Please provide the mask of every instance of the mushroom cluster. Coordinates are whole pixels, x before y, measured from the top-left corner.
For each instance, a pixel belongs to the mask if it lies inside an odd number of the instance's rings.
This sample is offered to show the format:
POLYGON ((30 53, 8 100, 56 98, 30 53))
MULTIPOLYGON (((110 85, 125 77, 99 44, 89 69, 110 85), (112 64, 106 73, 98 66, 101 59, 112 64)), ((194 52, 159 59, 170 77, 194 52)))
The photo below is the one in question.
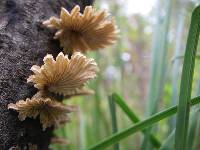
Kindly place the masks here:
POLYGON ((75 6, 70 13, 65 8, 61 8, 60 18, 52 17, 42 23, 48 28, 55 29, 57 30, 54 37, 60 41, 60 45, 63 49, 63 52, 60 52, 54 60, 52 54, 48 54, 43 58, 44 64, 41 66, 34 65, 31 69, 33 73, 26 81, 33 84, 38 91, 32 98, 28 98, 25 100, 20 100, 14 104, 12 103, 8 105, 8 109, 16 110, 19 113, 18 118, 22 121, 28 117, 34 119, 38 118, 44 130, 49 127, 57 127, 64 123, 69 122, 69 113, 76 110, 76 106, 65 105, 62 101, 68 98, 79 95, 84 95, 93 94, 94 91, 85 87, 85 84, 90 80, 95 78, 98 70, 97 64, 94 59, 88 58, 83 54, 88 50, 98 50, 114 43, 118 37, 118 30, 114 19, 105 11, 97 11, 91 6, 86 6, 83 13, 80 12, 80 6, 75 6))

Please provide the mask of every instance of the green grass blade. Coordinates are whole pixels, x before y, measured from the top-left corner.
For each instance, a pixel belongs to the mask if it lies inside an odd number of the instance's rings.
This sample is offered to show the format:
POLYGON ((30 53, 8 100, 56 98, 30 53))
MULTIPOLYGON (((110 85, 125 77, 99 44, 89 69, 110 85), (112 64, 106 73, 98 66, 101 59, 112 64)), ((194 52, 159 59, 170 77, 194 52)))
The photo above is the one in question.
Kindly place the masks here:
MULTIPOLYGON (((100 121, 101 119, 101 101, 102 97, 101 90, 101 86, 102 86, 100 82, 101 82, 102 78, 102 74, 100 73, 99 72, 98 77, 92 85, 92 90, 93 88, 95 92, 94 97, 94 106, 95 108, 93 114, 93 128, 89 130, 92 130, 93 134, 97 135, 96 136, 91 138, 92 142, 92 143, 98 141, 101 136, 101 128, 102 122, 100 121)), ((100 55, 99 53, 95 53, 93 57, 96 61, 98 64, 100 60, 100 55)))
POLYGON ((175 136, 175 131, 174 129, 171 133, 163 143, 163 144, 160 148, 160 150, 173 150, 174 148, 174 146, 175 142, 174 144, 175 136))
MULTIPOLYGON (((158 113, 157 113, 149 118, 134 125, 117 133, 116 133, 93 146, 88 149, 89 150, 101 150, 112 145, 129 136, 133 134, 138 131, 142 130, 160 121, 161 120, 173 115, 177 112, 177 106, 175 106, 167 109, 158 113)), ((191 100, 191 106, 196 105, 196 104, 200 103, 200 96, 191 100)))
POLYGON ((137 116, 129 107, 125 102, 118 94, 114 93, 112 95, 112 99, 116 102, 125 113, 133 123, 136 123, 140 121, 139 117, 137 117, 137 116))
MULTIPOLYGON (((157 12, 157 16, 158 22, 155 28, 155 34, 153 46, 153 57, 151 69, 151 78, 150 82, 149 93, 147 109, 147 116, 150 116, 158 112, 159 103, 161 99, 163 93, 166 76, 167 66, 168 45, 168 37, 169 31, 170 19, 172 4, 172 0, 166 0, 168 1, 163 0, 159 0, 158 2, 157 0, 158 5, 157 12), (165 15, 163 15, 159 12, 165 11, 165 15), (162 10, 163 6, 164 4, 164 10, 163 8, 162 10)), ((152 130, 152 128, 149 128, 143 141, 141 150, 149 150, 153 149, 152 145, 149 143, 152 130)), ((154 133, 156 130, 156 128, 154 128, 154 133)))
POLYGON ((155 33, 152 50, 153 50, 152 56, 151 75, 149 90, 148 102, 147 107, 147 115, 150 116, 155 113, 157 112, 158 108, 159 101, 160 101, 164 86, 163 85, 165 81, 165 75, 167 63, 167 57, 168 37, 168 33, 170 21, 171 8, 171 4, 172 4, 171 0, 167 0, 169 1, 157 1, 157 23, 154 29, 155 29, 155 33), (162 16, 160 12, 164 10, 160 9, 162 8, 162 4, 165 4, 165 8, 166 16, 162 16))
MULTIPOLYGON (((113 100, 112 96, 110 96, 108 97, 109 101, 109 106, 111 114, 112 121, 112 125, 113 133, 119 132, 118 131, 117 122, 116 109, 115 104, 113 100)), ((114 150, 119 150, 119 143, 116 143, 114 146, 114 150)))
MULTIPOLYGON (((200 146, 199 138, 200 136, 200 119, 198 119, 197 128, 196 132, 195 130, 196 133, 194 138, 194 142, 192 148, 192 150, 199 150, 200 146)), ((198 105, 197 104, 197 106, 198 106, 198 105)), ((199 117, 199 116, 198 115, 198 117, 199 117)))
MULTIPOLYGON (((130 120, 134 123, 136 123, 140 121, 139 117, 137 117, 137 116, 130 108, 125 102, 118 94, 114 93, 112 95, 112 99, 116 102, 125 113, 130 120)), ((150 140, 153 145, 157 148, 159 148, 161 145, 160 141, 154 136, 151 134, 150 136, 150 140)), ((145 133, 146 131, 144 130, 141 132, 145 133)))
POLYGON ((181 82, 180 92, 178 108, 177 119, 175 135, 175 149, 178 150, 185 150, 187 147, 187 138, 188 130, 190 107, 189 108, 190 104, 192 85, 193 75, 195 62, 195 58, 198 42, 200 27, 200 7, 197 7, 194 11, 192 15, 192 18, 186 48, 185 56, 184 60, 183 67, 181 82))
MULTIPOLYGON (((177 56, 172 59, 172 63, 173 63, 178 59, 184 59, 184 56, 186 55, 179 55, 177 56)), ((197 59, 200 59, 200 54, 198 54, 194 57, 197 59)))
POLYGON ((191 149, 191 147, 193 147, 196 135, 196 131, 198 123, 198 119, 196 118, 199 118, 199 109, 195 108, 191 113, 189 127, 188 139, 187 144, 187 149, 191 149))
MULTIPOLYGON (((187 149, 190 149, 195 150, 196 140, 199 144, 199 134, 198 136, 199 130, 199 118, 200 114, 199 107, 200 105, 196 105, 195 108, 194 106, 190 112, 189 127, 188 140, 187 149)), ((198 95, 196 96, 200 95, 200 80, 198 79, 196 87, 195 95, 198 95)))
MULTIPOLYGON (((185 56, 183 55, 181 55, 182 48, 184 43, 183 44, 183 39, 185 27, 186 15, 185 15, 187 12, 186 6, 187 8, 189 1, 187 0, 182 0, 180 3, 181 6, 180 9, 177 9, 177 14, 179 14, 178 19, 178 23, 176 29, 175 49, 174 53, 174 57, 172 60, 172 98, 171 102, 172 106, 177 104, 178 99, 179 95, 179 86, 180 76, 181 72, 179 70, 181 66, 181 61, 183 60, 179 59, 185 56)), ((170 133, 175 129, 176 123, 176 117, 175 115, 172 119, 171 117, 170 124, 169 133, 170 133)))
MULTIPOLYGON (((196 125, 195 136, 194 134, 192 138, 193 141, 192 150, 198 150, 200 146, 199 138, 200 136, 200 116, 199 118, 200 114, 200 109, 199 111, 200 105, 196 105, 194 109, 195 109, 197 114, 193 116, 195 117, 192 119, 190 119, 195 121, 196 118, 197 122, 196 120, 196 125), (198 110, 198 114, 197 112, 198 110)), ((198 79, 196 93, 196 95, 200 95, 200 79, 198 79)), ((191 139, 189 139, 188 142, 190 142, 189 140, 191 139)), ((189 134, 191 134, 190 131, 189 134)), ((191 136, 192 136, 192 135, 188 135, 191 136)), ((189 146, 189 143, 188 144, 189 146)))

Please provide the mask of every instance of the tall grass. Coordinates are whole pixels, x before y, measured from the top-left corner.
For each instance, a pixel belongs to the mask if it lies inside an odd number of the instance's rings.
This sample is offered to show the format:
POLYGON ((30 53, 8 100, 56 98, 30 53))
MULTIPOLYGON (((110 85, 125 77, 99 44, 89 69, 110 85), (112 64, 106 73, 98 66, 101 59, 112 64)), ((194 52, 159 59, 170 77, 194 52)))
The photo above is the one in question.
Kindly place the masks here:
MULTIPOLYGON (((153 115, 147 119, 140 122, 136 124, 117 133, 116 133, 109 137, 104 139, 95 145, 94 145, 87 149, 92 150, 99 150, 104 149, 116 143, 133 134, 144 129, 149 127, 163 119, 164 119, 173 115, 177 112, 177 106, 175 106, 170 108, 169 108, 165 110, 155 114, 156 115, 153 115)), ((190 106, 196 105, 196 104, 200 103, 200 97, 197 97, 193 99, 192 98, 190 106)))
MULTIPOLYGON (((199 105, 200 101, 199 92, 195 98, 191 99, 192 84, 192 80, 194 68, 195 50, 196 52, 199 30, 199 8, 193 14, 192 21, 188 38, 185 56, 181 56, 181 45, 185 45, 181 38, 187 30, 185 29, 188 16, 188 10, 181 8, 180 12, 186 11, 177 19, 178 26, 173 29, 177 29, 175 42, 168 43, 169 35, 171 32, 170 25, 170 21, 174 21, 171 12, 172 7, 177 7, 172 4, 172 0, 158 0, 157 8, 157 18, 158 22, 154 28, 153 35, 151 74, 149 89, 149 94, 147 98, 148 102, 146 109, 146 117, 144 117, 144 103, 139 95, 137 90, 138 82, 135 78, 133 62, 127 62, 131 65, 133 71, 129 75, 126 71, 127 67, 121 58, 122 53, 126 51, 129 52, 131 42, 135 40, 131 38, 137 38, 137 34, 133 31, 131 33, 129 27, 124 26, 136 20, 129 20, 120 13, 123 13, 118 10, 120 7, 115 0, 108 3, 114 2, 117 6, 113 5, 112 11, 116 11, 118 22, 123 31, 122 35, 123 39, 112 48, 107 49, 99 53, 95 54, 89 54, 96 59, 100 67, 100 72, 97 79, 89 86, 97 92, 93 96, 82 98, 75 98, 71 103, 80 104, 80 111, 74 114, 71 123, 64 127, 58 130, 56 134, 70 140, 71 144, 67 146, 54 145, 54 150, 77 150, 96 150, 111 149, 120 150, 139 149, 155 149, 168 150, 174 149, 176 144, 176 150, 188 149, 195 150, 199 149, 200 119, 195 118, 199 115, 199 105), (107 63, 114 63, 114 65, 121 73, 122 77, 114 81, 110 88, 105 75, 107 63), (174 60, 172 74, 168 67, 168 55, 175 46, 174 60), (178 106, 176 103, 178 101, 179 85, 178 80, 180 77, 181 72, 177 71, 181 68, 181 63, 184 58, 184 62, 181 83, 181 87, 178 106), (174 121, 171 127, 165 119, 168 119, 177 113, 177 125, 174 121), (168 74, 173 79, 172 84, 165 81, 168 74), (116 92, 109 97, 109 102, 106 98, 110 91, 116 92), (166 106, 167 109, 163 108, 160 112, 160 104, 166 106), (166 97, 165 89, 166 85, 169 90, 166 97), (134 138, 125 139, 134 134, 134 138), (190 110, 189 106, 197 105, 190 110), (157 126, 156 125, 162 120, 162 123, 157 126), (123 98, 117 94, 116 93, 123 95, 123 98), (171 103, 173 107, 168 107, 171 103), (170 133, 166 131, 170 128, 170 133), (135 35, 130 35, 130 33, 135 35), (143 136, 144 140, 142 141, 143 136)), ((151 35, 144 40, 150 40, 151 35)), ((131 61, 135 59, 133 55, 131 61)), ((177 2, 181 0, 174 0, 177 2)), ((138 92, 143 93, 143 91, 138 92)))
MULTIPOLYGON (((109 96, 108 98, 109 102, 109 106, 111 114, 112 126, 113 133, 114 133, 118 132, 117 119, 116 112, 116 108, 115 103, 112 96, 109 96)), ((114 146, 114 150, 119 150, 119 143, 116 143, 114 146)))
POLYGON ((175 146, 176 150, 185 150, 187 145, 188 131, 189 118, 190 110, 190 103, 192 88, 193 75, 194 71, 195 59, 197 48, 199 38, 200 26, 200 7, 197 7, 194 11, 192 15, 191 23, 187 42, 186 49, 183 66, 180 91, 177 119, 175 137, 175 146))
MULTIPOLYGON (((186 13, 186 7, 188 3, 188 1, 186 0, 184 0, 179 2, 179 9, 177 11, 179 15, 178 18, 178 24, 176 30, 175 50, 174 54, 174 58, 176 58, 181 55, 182 55, 183 51, 183 49, 182 51, 184 45, 182 41, 183 41, 184 29, 185 25, 186 13)), ((172 105, 175 105, 177 103, 179 92, 179 87, 180 75, 180 71, 181 59, 174 59, 172 63, 173 63, 172 66, 172 105)), ((175 126, 175 116, 171 121, 170 131, 174 130, 175 126)))
MULTIPOLYGON (((157 16, 157 23, 155 29, 155 33, 153 45, 153 49, 152 47, 153 53, 151 71, 151 77, 149 89, 149 93, 147 109, 147 116, 150 116, 154 114, 158 111, 158 108, 163 92, 165 81, 167 65, 168 38, 170 19, 171 9, 172 5, 172 1, 170 0, 166 1, 162 1, 158 0, 157 3, 157 12, 156 10, 157 16), (164 4, 165 5, 164 10, 164 16, 161 12, 163 7, 159 7, 163 5, 164 4)), ((145 136, 143 141, 142 148, 143 150, 147 149, 151 149, 151 145, 149 145, 149 136, 151 132, 152 129, 150 128, 145 136)))
POLYGON ((140 131, 149 126, 159 121, 176 113, 177 111, 177 121, 175 133, 175 149, 178 150, 183 150, 187 148, 187 138, 188 138, 187 134, 188 130, 189 114, 190 113, 189 109, 190 105, 195 103, 195 104, 199 103, 199 97, 190 101, 192 88, 192 82, 194 69, 195 59, 200 29, 200 20, 199 22, 200 14, 200 7, 197 7, 194 11, 192 15, 191 24, 186 47, 186 51, 184 61, 182 74, 181 85, 180 93, 179 102, 178 106, 173 107, 166 110, 158 113, 145 120, 122 131, 113 135, 99 143, 88 149, 93 150, 102 149, 107 147, 125 138, 138 131, 140 131))
MULTIPOLYGON (((114 102, 119 105, 119 106, 123 111, 125 114, 123 115, 126 115, 133 123, 137 123, 141 121, 140 120, 139 118, 131 109, 120 96, 115 93, 113 94, 111 95, 113 96, 111 96, 114 102)), ((157 148, 159 148, 161 145, 160 141, 152 134, 150 136, 150 140, 152 144, 153 145, 157 148)), ((145 135, 147 131, 146 130, 142 130, 143 134, 145 135)))

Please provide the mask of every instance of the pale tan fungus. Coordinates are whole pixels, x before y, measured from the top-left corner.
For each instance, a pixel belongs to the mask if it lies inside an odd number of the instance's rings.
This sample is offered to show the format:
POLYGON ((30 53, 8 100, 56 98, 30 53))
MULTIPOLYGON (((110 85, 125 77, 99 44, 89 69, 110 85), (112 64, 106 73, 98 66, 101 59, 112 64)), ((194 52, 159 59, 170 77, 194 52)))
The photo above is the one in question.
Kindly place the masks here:
POLYGON ((52 17, 48 20, 44 21, 43 24, 49 28, 57 29, 57 33, 56 31, 54 38, 60 40, 60 44, 62 48, 63 47, 65 52, 72 53, 75 51, 80 51, 84 52, 87 50, 97 50, 105 47, 112 44, 117 40, 119 31, 116 25, 115 20, 115 19, 110 17, 109 13, 105 11, 97 11, 91 6, 86 6, 83 15, 80 11, 80 7, 78 5, 73 8, 71 12, 68 12, 65 8, 61 8, 60 18, 52 17))
POLYGON ((70 60, 66 54, 65 56, 62 52, 60 53, 59 53, 55 61, 53 57, 53 56, 48 54, 44 59, 44 63, 45 64, 40 67, 35 65, 30 69, 35 73, 29 77, 27 81, 29 82, 33 82, 35 87, 39 89, 40 90, 47 90, 56 94, 58 94, 66 96, 71 96, 83 94, 90 94, 92 90, 87 90, 83 88, 83 87, 87 81, 96 77, 96 73, 98 69, 97 65, 94 59, 87 58, 82 54, 78 52, 76 52, 71 56, 70 60))
POLYGON ((34 98, 30 99, 28 98, 25 100, 21 100, 19 101, 15 104, 12 103, 8 105, 8 109, 11 109, 15 110, 19 113, 18 117, 20 121, 24 121, 27 117, 37 119, 35 118, 39 116, 40 122, 42 125, 44 130, 47 128, 52 126, 57 127, 61 124, 69 121, 69 118, 68 113, 69 113, 76 110, 76 107, 72 106, 68 106, 56 101, 52 101, 51 99, 47 98, 40 98, 36 99, 34 98))

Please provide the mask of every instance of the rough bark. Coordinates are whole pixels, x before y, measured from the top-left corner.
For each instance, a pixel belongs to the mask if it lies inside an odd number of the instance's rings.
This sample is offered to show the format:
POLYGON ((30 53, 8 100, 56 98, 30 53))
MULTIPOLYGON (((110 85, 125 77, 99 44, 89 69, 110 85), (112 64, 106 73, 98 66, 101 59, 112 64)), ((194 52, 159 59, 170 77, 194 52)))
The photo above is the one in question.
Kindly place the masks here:
POLYGON ((31 73, 30 70, 31 66, 35 64, 40 65, 42 62, 44 56, 49 53, 56 55, 61 51, 58 41, 53 40, 53 32, 43 27, 42 22, 52 16, 58 16, 60 12, 60 8, 64 7, 71 10, 75 4, 79 4, 82 10, 87 5, 91 5, 94 0, 0 0, 0 149, 7 150, 16 147, 23 149, 29 149, 27 145, 36 144, 39 149, 44 150, 48 149, 53 129, 49 129, 43 132, 39 120, 27 119, 21 123, 16 116, 18 116, 17 112, 6 109, 9 103, 14 103, 19 100, 31 97, 37 92, 33 85, 27 84, 26 80, 31 73))

